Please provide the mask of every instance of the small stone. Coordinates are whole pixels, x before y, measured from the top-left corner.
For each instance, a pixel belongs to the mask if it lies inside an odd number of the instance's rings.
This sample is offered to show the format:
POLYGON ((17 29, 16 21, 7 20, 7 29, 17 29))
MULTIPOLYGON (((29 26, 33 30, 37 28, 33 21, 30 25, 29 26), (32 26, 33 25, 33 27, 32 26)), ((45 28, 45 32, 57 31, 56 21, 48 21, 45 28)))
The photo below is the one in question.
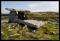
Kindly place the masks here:
POLYGON ((10 29, 7 31, 12 31, 14 29, 10 29))
POLYGON ((2 31, 1 34, 4 34, 2 31))

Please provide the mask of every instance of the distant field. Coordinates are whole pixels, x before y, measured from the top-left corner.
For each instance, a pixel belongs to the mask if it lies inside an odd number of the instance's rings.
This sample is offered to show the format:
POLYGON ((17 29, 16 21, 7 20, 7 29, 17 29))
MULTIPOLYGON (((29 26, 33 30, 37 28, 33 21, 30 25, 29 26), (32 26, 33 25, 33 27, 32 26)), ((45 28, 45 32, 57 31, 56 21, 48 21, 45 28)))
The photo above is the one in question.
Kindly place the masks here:
MULTIPOLYGON (((29 20, 30 19, 41 20, 48 21, 48 23, 42 26, 38 29, 37 28, 36 32, 30 32, 30 28, 29 30, 25 25, 25 27, 17 26, 13 27, 12 25, 10 29, 9 26, 10 25, 12 24, 6 23, 1 23, 1 39, 4 40, 12 40, 10 39, 17 40, 59 40, 59 13, 51 12, 32 12, 31 14, 27 14, 29 20), (58 23, 58 24, 57 25, 57 23, 58 23)), ((1 16, 1 21, 4 19, 8 19, 8 16, 1 16)), ((16 25, 15 23, 14 25, 16 25)))
MULTIPOLYGON (((31 19, 42 20, 47 20, 52 19, 59 20, 59 13, 51 12, 33 12, 29 14, 26 14, 30 20, 31 19)), ((1 19, 5 19, 9 17, 7 16, 1 16, 1 19)))

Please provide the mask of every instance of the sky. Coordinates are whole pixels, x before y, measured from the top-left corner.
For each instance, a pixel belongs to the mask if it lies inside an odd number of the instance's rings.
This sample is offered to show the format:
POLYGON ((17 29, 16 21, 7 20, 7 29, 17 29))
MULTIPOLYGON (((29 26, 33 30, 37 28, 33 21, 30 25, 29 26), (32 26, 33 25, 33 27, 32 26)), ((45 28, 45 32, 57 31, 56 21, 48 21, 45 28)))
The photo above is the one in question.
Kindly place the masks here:
POLYGON ((59 1, 1 1, 1 12, 4 13, 8 13, 10 12, 4 9, 7 8, 14 8, 18 10, 23 10, 21 9, 26 10, 30 10, 32 12, 47 12, 45 11, 54 12, 59 12, 59 1))

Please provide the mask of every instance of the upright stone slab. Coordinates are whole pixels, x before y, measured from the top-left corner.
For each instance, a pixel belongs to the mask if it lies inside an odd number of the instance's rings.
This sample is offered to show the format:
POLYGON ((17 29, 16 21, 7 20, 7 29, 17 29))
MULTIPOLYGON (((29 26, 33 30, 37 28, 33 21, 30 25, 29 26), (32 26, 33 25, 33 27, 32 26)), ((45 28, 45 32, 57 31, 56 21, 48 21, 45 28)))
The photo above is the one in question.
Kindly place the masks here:
POLYGON ((16 15, 17 15, 16 11, 11 11, 9 15, 9 22, 14 22, 16 19, 16 15))
POLYGON ((13 22, 17 19, 16 18, 17 13, 15 9, 4 8, 9 11, 10 11, 9 16, 9 23, 13 22))

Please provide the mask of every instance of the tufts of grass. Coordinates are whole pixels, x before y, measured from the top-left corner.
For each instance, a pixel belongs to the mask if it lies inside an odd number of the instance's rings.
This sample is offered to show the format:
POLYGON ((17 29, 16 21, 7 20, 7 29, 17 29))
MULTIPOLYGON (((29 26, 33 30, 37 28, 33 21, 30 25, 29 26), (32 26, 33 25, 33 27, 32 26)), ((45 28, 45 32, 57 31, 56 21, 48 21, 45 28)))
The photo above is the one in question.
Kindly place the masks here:
POLYGON ((13 40, 11 39, 16 40, 59 40, 59 29, 55 29, 58 27, 56 25, 48 23, 43 26, 42 26, 34 32, 29 32, 29 29, 25 26, 26 27, 21 27, 21 26, 13 28, 14 27, 10 28, 7 27, 9 27, 8 24, 8 23, 7 23, 3 25, 2 23, 1 28, 1 39, 4 40, 13 40), (10 31, 8 30, 10 29, 10 31), (12 29, 12 30, 11 31, 11 29, 12 29), (11 34, 10 35, 10 33, 11 33, 11 34), (15 36, 15 34, 16 34, 16 35, 15 36), (19 34, 19 35, 18 36, 18 34, 19 34), (12 36, 11 37, 11 35, 12 35, 12 36))

